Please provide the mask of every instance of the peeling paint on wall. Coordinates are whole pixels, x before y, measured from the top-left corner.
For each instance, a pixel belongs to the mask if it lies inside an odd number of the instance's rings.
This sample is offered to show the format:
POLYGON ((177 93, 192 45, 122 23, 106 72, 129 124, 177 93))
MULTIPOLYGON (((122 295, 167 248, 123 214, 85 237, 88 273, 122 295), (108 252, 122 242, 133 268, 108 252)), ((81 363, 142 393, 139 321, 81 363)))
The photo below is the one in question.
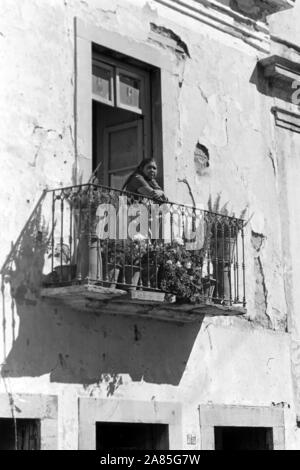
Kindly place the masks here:
POLYGON ((272 324, 271 320, 268 314, 268 291, 266 286, 265 277, 261 255, 261 251, 263 248, 265 241, 265 235, 257 233, 252 231, 251 237, 251 241, 254 252, 254 266, 255 290, 255 302, 256 316, 255 321, 261 323, 265 326, 270 328, 272 324))
POLYGON ((170 39, 172 42, 168 43, 166 43, 166 47, 171 47, 172 43, 173 41, 176 47, 175 49, 179 57, 185 58, 185 56, 191 58, 187 44, 173 31, 170 29, 163 26, 156 25, 155 23, 150 23, 150 25, 151 31, 163 37, 164 38, 170 39))

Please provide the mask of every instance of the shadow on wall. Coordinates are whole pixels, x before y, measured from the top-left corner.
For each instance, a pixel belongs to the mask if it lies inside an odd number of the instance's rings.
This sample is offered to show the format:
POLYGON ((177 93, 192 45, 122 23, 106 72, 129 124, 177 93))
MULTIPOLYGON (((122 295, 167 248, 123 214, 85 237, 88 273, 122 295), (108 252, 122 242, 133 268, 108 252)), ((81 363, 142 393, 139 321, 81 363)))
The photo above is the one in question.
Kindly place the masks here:
POLYGON ((88 314, 56 306, 49 306, 39 302, 34 306, 17 303, 17 309, 20 320, 19 334, 14 342, 2 371, 7 376, 13 377, 28 376, 38 376, 50 373, 51 382, 90 384, 98 382, 106 375, 129 374, 133 381, 143 381, 159 384, 163 383, 177 385, 181 379, 200 327, 199 323, 183 325, 108 315, 88 314))
POLYGON ((181 379, 196 338, 202 323, 178 324, 113 315, 105 315, 75 311, 58 302, 47 303, 39 297, 42 278, 42 273, 51 235, 47 226, 43 223, 40 210, 37 209, 24 228, 2 271, 2 279, 4 364, 1 371, 2 375, 10 377, 37 376, 49 374, 51 382, 90 384, 103 381, 108 381, 107 394, 111 395, 121 382, 117 374, 128 374, 134 382, 142 380, 151 383, 177 385, 181 379), (18 334, 15 330, 18 322, 18 334))
POLYGON ((20 305, 36 306, 42 281, 42 273, 44 264, 45 256, 48 250, 50 239, 49 229, 42 215, 42 203, 45 196, 45 191, 38 202, 6 259, 1 271, 2 312, 3 352, 4 359, 6 358, 7 348, 10 346, 7 343, 15 340, 16 334, 16 323, 17 315, 16 308, 20 305))

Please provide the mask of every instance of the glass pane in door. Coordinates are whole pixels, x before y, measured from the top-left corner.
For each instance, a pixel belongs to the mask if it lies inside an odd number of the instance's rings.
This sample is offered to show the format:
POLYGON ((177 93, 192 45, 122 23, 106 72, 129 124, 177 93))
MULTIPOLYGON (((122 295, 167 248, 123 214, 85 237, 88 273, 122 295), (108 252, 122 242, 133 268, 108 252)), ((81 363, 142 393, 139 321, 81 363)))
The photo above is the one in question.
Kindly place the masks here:
POLYGON ((113 102, 112 89, 112 69, 103 66, 93 64, 92 85, 92 93, 99 99, 104 102, 113 102))
POLYGON ((140 150, 138 140, 138 125, 134 122, 130 125, 119 126, 114 129, 112 129, 110 133, 109 146, 110 155, 109 170, 123 169, 124 168, 133 167, 138 164, 139 160, 139 154, 140 150))
POLYGON ((120 97, 120 104, 136 108, 141 108, 140 97, 140 92, 141 84, 140 80, 130 76, 123 74, 119 74, 120 97))

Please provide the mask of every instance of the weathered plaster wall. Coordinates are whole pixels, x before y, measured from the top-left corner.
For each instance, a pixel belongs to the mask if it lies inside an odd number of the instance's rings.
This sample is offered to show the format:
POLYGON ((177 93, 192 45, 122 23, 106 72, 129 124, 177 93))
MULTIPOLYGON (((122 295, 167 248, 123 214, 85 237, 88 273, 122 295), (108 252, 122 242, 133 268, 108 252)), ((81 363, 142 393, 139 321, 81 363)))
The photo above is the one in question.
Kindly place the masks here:
POLYGON ((298 203, 300 195, 299 190, 298 178, 300 170, 299 166, 298 149, 300 145, 300 138, 298 133, 289 138, 286 132, 282 129, 278 129, 277 134, 277 159, 279 178, 278 190, 279 196, 279 204, 282 220, 283 234, 282 238, 283 244, 283 259, 285 286, 285 290, 289 315, 288 322, 292 338, 291 347, 291 356, 293 372, 293 376, 295 383, 296 398, 298 406, 300 402, 300 325, 299 312, 300 306, 298 296, 298 288, 300 276, 299 251, 300 247, 298 233, 299 235, 300 225, 298 203))
POLYGON ((298 0, 296 0, 294 7, 285 11, 280 12, 268 18, 268 21, 270 25, 270 32, 274 35, 286 40, 294 44, 299 45, 300 39, 300 35, 299 22, 298 20, 300 12, 300 4, 298 0))
MULTIPOLYGON (((293 297, 293 287, 288 291, 284 244, 289 234, 281 235, 284 205, 280 206, 286 187, 292 185, 287 197, 290 209, 287 221, 292 230, 297 230, 297 185, 294 180, 298 166, 296 157, 285 170, 290 175, 282 180, 279 169, 286 150, 299 145, 296 139, 290 141, 290 134, 280 138, 280 155, 271 112, 272 98, 260 92, 260 77, 255 64, 262 54, 239 40, 188 18, 183 28, 181 15, 151 1, 74 1, 53 0, 49 2, 4 0, 0 22, 0 58, 2 71, 0 93, 1 174, 4 188, 1 194, 1 225, 0 262, 4 262, 12 240, 16 240, 43 188, 72 184, 75 170, 74 85, 74 17, 149 44, 158 50, 165 47, 175 69, 165 73, 162 85, 164 134, 164 175, 166 191, 169 197, 183 203, 191 202, 185 187, 176 180, 185 176, 191 184, 197 202, 205 207, 210 194, 214 199, 220 191, 222 204, 230 200, 229 207, 238 215, 247 206, 250 219, 246 231, 246 253, 248 314, 244 320, 206 320, 200 325, 175 325, 74 312, 60 306, 50 306, 38 299, 38 291, 23 293, 22 284, 24 265, 17 298, 12 302, 9 283, 4 285, 2 309, 5 313, 6 325, 0 340, 3 361, 3 345, 6 353, 1 390, 8 386, 13 393, 24 392, 59 394, 59 440, 61 448, 77 448, 77 395, 129 399, 179 401, 184 404, 183 421, 184 443, 188 432, 195 433, 199 444, 197 405, 206 402, 257 405, 283 404, 286 411, 286 435, 288 447, 296 447, 295 414, 290 365, 290 337, 286 332, 288 312, 297 314, 298 306, 293 297), (170 29, 187 45, 189 55, 177 55, 162 42, 153 44, 149 41, 150 23, 170 29), (198 141, 209 149, 210 166, 201 176, 195 171, 194 150, 198 141)), ((288 259, 297 258, 298 242, 294 237, 288 259)), ((294 287, 299 277, 295 274, 294 287)))
POLYGON ((229 206, 237 216, 248 206, 248 216, 254 215, 247 227, 246 260, 249 274, 247 286, 249 313, 251 317, 255 316, 255 284, 252 276, 261 275, 267 297, 258 314, 275 327, 284 328, 286 312, 282 275, 280 221, 277 204, 276 181, 272 159, 272 155, 276 153, 272 130, 274 123, 270 111, 271 105, 268 98, 258 92, 261 79, 257 72, 256 65, 259 55, 248 47, 248 51, 225 47, 212 33, 201 36, 192 29, 188 31, 168 19, 161 17, 158 24, 175 30, 188 47, 190 57, 178 59, 177 73, 169 73, 165 81, 165 90, 164 111, 169 120, 169 126, 165 129, 168 134, 165 140, 164 152, 165 186, 171 199, 178 199, 179 193, 181 202, 191 203, 190 196, 181 183, 174 184, 179 176, 186 177, 191 184, 196 201, 205 206, 210 194, 214 200, 218 192, 222 192, 221 203, 230 201, 229 206), (198 141, 209 149, 210 157, 210 166, 204 174, 199 176, 195 170, 194 153, 195 146, 198 141), (250 240, 252 234, 261 234, 265 239, 260 256, 261 264, 258 268, 254 260, 253 248, 250 240), (268 186, 268 195, 266 195, 266 181, 268 186))
MULTIPOLYGON (((181 402, 183 406, 183 440, 186 446, 186 433, 196 434, 198 447, 200 438, 197 410, 199 403, 230 404, 285 407, 287 417, 286 428, 290 435, 294 420, 293 397, 290 374, 289 336, 283 333, 268 331, 255 327, 245 320, 223 319, 206 319, 203 323, 182 325, 97 314, 85 314, 56 305, 47 305, 39 301, 35 306, 24 303, 17 305, 17 313, 20 319, 15 342, 9 353, 2 371, 1 391, 5 392, 5 386, 12 394, 23 392, 59 394, 60 423, 59 432, 60 446, 64 448, 77 448, 77 397, 89 396, 117 400, 139 400, 163 402, 181 402)), ((286 444, 290 447, 295 445, 295 436, 291 436, 286 444)))

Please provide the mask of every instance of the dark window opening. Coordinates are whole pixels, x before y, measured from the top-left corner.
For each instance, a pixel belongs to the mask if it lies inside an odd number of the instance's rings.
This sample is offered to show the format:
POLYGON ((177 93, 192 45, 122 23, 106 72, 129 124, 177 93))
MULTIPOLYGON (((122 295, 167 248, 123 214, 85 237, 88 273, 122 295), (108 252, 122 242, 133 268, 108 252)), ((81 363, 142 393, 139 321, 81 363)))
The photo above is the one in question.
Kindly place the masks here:
POLYGON ((0 450, 40 450, 40 421, 35 419, 22 419, 0 418, 0 450))
POLYGON ((97 176, 99 183, 120 190, 127 178, 143 159, 152 157, 157 161, 159 173, 157 178, 160 185, 163 186, 162 147, 161 87, 160 82, 160 70, 123 55, 94 46, 93 51, 92 84, 92 127, 93 171, 98 167, 97 176))
POLYGON ((142 450, 169 450, 169 444, 168 425, 162 424, 134 423, 106 423, 98 422, 96 425, 96 450, 105 451, 142 450))
POLYGON ((215 427, 215 450, 273 450, 273 428, 255 427, 215 427))
POLYGON ((197 174, 201 175, 204 170, 209 167, 209 152, 207 148, 203 145, 198 142, 195 147, 194 156, 194 160, 197 174))

